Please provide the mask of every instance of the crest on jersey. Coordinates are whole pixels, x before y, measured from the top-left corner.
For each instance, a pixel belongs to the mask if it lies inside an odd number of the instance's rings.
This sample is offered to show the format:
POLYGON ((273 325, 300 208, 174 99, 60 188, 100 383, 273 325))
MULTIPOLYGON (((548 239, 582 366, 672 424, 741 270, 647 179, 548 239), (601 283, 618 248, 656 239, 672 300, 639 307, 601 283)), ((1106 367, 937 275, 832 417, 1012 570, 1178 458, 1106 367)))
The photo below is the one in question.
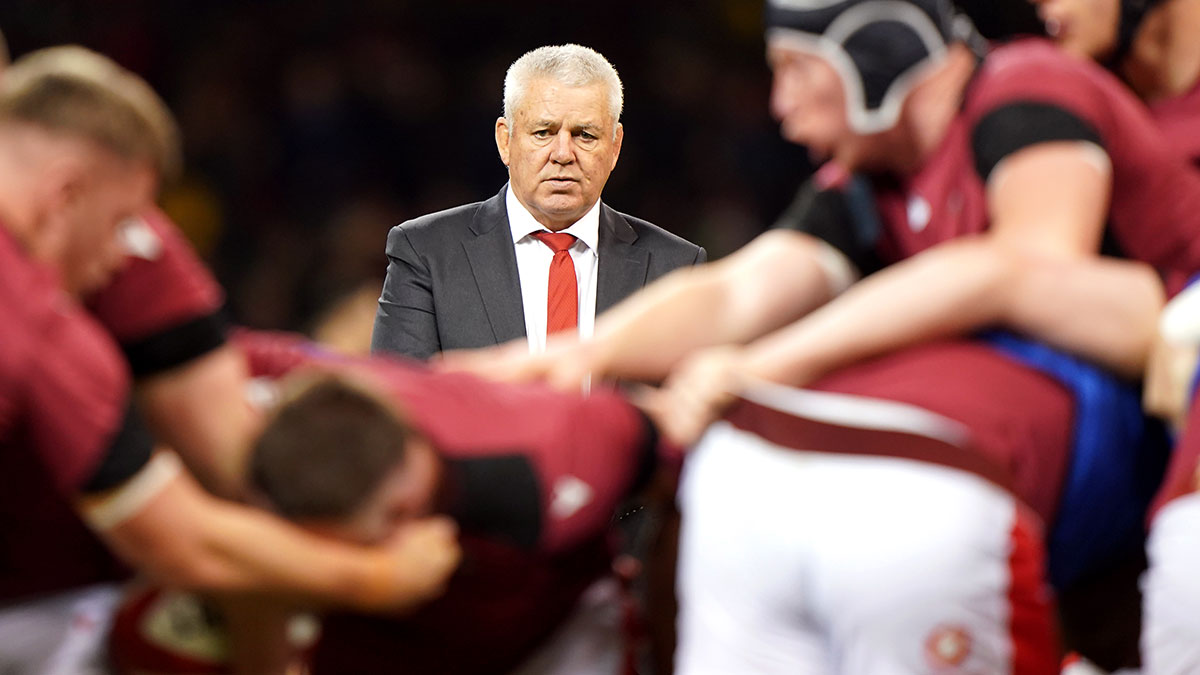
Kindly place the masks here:
POLYGON ((934 668, 945 668, 959 666, 965 661, 970 654, 972 646, 971 634, 964 626, 952 624, 943 624, 934 628, 926 639, 924 649, 927 662, 934 668))
POLYGON ((594 494, 593 488, 587 483, 572 475, 564 475, 555 482, 553 490, 553 495, 549 510, 550 514, 556 518, 561 519, 569 518, 592 501, 594 494))
POLYGON ((118 234, 122 248, 127 255, 153 261, 161 255, 163 247, 163 243, 160 237, 144 219, 137 217, 131 217, 120 224, 118 234))

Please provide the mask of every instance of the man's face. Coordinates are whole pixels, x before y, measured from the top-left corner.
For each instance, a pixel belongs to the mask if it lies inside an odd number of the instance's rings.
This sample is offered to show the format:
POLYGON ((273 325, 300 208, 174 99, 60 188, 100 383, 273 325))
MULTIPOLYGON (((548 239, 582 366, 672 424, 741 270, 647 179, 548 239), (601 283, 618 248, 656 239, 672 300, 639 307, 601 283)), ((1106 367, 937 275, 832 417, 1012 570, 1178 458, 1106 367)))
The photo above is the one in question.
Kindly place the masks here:
POLYGON ((1029 0, 1037 7, 1039 15, 1046 25, 1048 35, 1066 50, 1079 56, 1098 60, 1107 57, 1116 46, 1120 15, 1120 0, 1029 0))
POLYGON ((425 441, 412 441, 406 450, 404 462, 392 469, 372 495, 352 517, 340 522, 335 526, 322 528, 341 538, 366 544, 376 544, 388 539, 405 523, 413 519, 431 515, 440 481, 440 461, 436 453, 425 441))
POLYGON ((605 88, 599 84, 572 88, 547 77, 532 80, 524 97, 513 112, 511 123, 502 117, 496 123, 496 142, 502 160, 509 168, 510 185, 515 195, 539 223, 554 231, 566 228, 583 216, 599 199, 603 188, 618 159, 624 130, 612 117, 605 88))
POLYGON ((82 173, 68 195, 50 217, 59 220, 57 227, 63 238, 59 264, 63 283, 69 292, 81 295, 97 290, 105 284, 124 261, 124 253, 119 241, 120 227, 129 219, 144 211, 152 205, 156 183, 156 173, 147 165, 111 160, 97 163, 95 169, 82 173))
POLYGON ((772 40, 768 45, 767 58, 773 72, 773 79, 770 103, 772 115, 779 121, 781 135, 789 141, 806 147, 818 161, 836 157, 840 161, 851 158, 845 155, 857 144, 858 137, 850 130, 847 120, 845 96, 841 81, 833 67, 822 58, 772 40))

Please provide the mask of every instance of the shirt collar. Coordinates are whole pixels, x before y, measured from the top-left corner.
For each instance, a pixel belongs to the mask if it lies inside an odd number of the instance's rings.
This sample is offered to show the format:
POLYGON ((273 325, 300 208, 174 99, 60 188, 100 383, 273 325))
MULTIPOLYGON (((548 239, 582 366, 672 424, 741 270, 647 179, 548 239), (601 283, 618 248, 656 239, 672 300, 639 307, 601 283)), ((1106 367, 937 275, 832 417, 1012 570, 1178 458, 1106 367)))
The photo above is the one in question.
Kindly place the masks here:
MULTIPOLYGON (((514 244, 533 232, 548 231, 546 227, 539 223, 517 198, 509 184, 506 190, 506 204, 511 233, 514 244)), ((598 239, 600 199, 577 221, 560 232, 571 234, 593 251, 598 251, 598 239)))

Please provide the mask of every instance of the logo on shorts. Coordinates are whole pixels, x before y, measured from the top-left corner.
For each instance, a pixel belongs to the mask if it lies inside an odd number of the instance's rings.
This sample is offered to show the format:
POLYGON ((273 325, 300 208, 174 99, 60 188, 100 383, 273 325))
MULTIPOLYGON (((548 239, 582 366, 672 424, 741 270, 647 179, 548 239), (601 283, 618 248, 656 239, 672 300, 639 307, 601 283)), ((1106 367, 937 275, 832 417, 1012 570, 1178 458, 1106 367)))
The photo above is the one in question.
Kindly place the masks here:
POLYGON ((963 626, 942 624, 933 629, 925 641, 925 653, 927 661, 935 668, 951 667, 960 665, 965 661, 971 650, 971 635, 963 626))

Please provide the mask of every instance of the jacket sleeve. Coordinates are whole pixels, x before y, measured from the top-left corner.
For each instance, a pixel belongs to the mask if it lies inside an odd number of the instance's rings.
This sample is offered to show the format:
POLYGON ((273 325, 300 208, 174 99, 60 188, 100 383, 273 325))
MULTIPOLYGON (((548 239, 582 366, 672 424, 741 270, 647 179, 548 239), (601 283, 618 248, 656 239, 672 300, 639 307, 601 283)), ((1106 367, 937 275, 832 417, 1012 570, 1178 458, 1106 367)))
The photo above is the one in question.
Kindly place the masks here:
POLYGON ((389 234, 386 248, 389 263, 375 321, 372 338, 372 353, 392 353, 424 360, 441 350, 430 271, 424 259, 418 254, 402 225, 393 228, 389 234))

